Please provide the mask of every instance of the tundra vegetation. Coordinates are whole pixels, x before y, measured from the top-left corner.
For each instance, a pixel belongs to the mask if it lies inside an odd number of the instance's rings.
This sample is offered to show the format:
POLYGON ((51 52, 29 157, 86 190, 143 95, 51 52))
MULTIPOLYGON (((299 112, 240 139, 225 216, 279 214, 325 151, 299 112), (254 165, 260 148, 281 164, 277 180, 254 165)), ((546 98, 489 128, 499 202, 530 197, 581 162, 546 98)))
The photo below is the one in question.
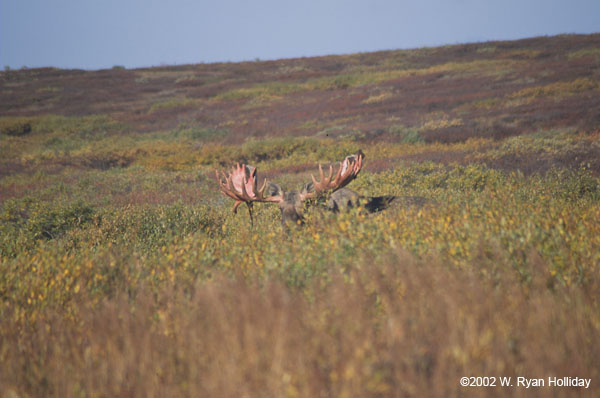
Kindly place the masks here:
POLYGON ((590 388, 529 388, 526 396, 599 396, 600 380, 600 35, 568 36, 291 60, 90 71, 47 69, 6 70, 0 76, 0 397, 254 397, 523 396, 523 389, 460 387, 460 376, 545 378, 549 376, 591 378, 590 388), (423 207, 400 203, 374 215, 357 209, 333 214, 315 206, 304 209, 304 227, 282 232, 279 208, 256 202, 254 222, 231 212, 231 200, 220 193, 214 174, 239 162, 259 167, 261 175, 288 187, 302 187, 319 164, 339 161, 360 149, 366 154, 362 170, 350 187, 364 196, 423 197, 432 201, 423 207))

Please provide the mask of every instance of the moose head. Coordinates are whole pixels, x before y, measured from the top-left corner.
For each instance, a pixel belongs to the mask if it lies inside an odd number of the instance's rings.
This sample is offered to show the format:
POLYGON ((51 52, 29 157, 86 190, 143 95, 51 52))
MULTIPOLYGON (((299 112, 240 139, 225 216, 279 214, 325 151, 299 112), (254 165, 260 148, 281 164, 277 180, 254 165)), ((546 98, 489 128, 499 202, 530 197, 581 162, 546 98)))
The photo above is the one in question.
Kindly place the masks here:
POLYGON ((328 205, 333 211, 350 206, 358 200, 359 195, 344 187, 356 177, 362 168, 364 157, 363 151, 359 150, 356 154, 348 156, 343 160, 335 174, 331 165, 327 176, 325 176, 322 166, 319 164, 319 181, 312 175, 312 182, 306 183, 301 190, 286 191, 278 184, 270 183, 265 179, 259 189, 257 169, 252 166, 243 164, 234 166, 231 173, 217 172, 217 178, 221 192, 235 201, 233 208, 234 214, 243 202, 247 205, 251 223, 253 225, 253 202, 277 203, 281 211, 282 223, 284 227, 289 223, 294 224, 303 224, 303 217, 304 201, 332 194, 328 205))

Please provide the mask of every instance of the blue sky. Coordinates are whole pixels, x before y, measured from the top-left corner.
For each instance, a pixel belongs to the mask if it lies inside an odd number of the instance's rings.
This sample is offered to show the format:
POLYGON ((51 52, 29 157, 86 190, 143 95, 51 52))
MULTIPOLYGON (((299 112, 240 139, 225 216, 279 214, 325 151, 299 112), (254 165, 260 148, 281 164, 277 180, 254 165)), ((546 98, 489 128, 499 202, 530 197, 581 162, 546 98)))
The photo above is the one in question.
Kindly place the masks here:
POLYGON ((331 0, 163 0, 0 0, 0 67, 8 66, 12 68, 52 66, 64 68, 100 69, 120 65, 130 68, 136 67, 209 62, 283 58, 411 48, 480 41, 503 40, 567 33, 600 33, 600 0, 592 0, 331 0))

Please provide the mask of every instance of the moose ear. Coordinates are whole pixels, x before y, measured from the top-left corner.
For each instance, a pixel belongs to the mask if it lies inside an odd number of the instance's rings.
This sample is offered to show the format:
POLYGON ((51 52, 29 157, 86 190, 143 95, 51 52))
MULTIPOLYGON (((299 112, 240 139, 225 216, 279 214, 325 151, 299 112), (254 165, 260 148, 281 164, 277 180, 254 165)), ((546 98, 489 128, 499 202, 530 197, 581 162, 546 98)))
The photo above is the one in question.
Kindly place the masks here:
POLYGON ((301 190, 301 195, 306 195, 314 192, 314 184, 313 182, 309 182, 304 184, 301 190))
POLYGON ((304 184, 299 194, 300 200, 303 201, 314 197, 314 193, 315 191, 313 182, 309 182, 304 184))
POLYGON ((284 193, 283 189, 282 188, 279 184, 272 183, 268 183, 267 187, 265 192, 267 197, 273 197, 278 196, 283 197, 284 193))

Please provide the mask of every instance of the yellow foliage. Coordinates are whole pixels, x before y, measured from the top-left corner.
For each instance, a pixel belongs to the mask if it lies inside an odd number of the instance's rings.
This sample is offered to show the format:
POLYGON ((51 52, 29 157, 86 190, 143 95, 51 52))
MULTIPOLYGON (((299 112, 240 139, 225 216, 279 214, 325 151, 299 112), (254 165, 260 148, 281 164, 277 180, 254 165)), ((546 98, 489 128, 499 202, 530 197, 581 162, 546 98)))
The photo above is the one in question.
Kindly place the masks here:
POLYGON ((587 78, 580 78, 569 82, 557 82, 542 86, 528 88, 520 90, 509 95, 508 98, 513 99, 527 98, 548 97, 563 98, 583 92, 591 90, 596 90, 600 87, 597 81, 587 78))

